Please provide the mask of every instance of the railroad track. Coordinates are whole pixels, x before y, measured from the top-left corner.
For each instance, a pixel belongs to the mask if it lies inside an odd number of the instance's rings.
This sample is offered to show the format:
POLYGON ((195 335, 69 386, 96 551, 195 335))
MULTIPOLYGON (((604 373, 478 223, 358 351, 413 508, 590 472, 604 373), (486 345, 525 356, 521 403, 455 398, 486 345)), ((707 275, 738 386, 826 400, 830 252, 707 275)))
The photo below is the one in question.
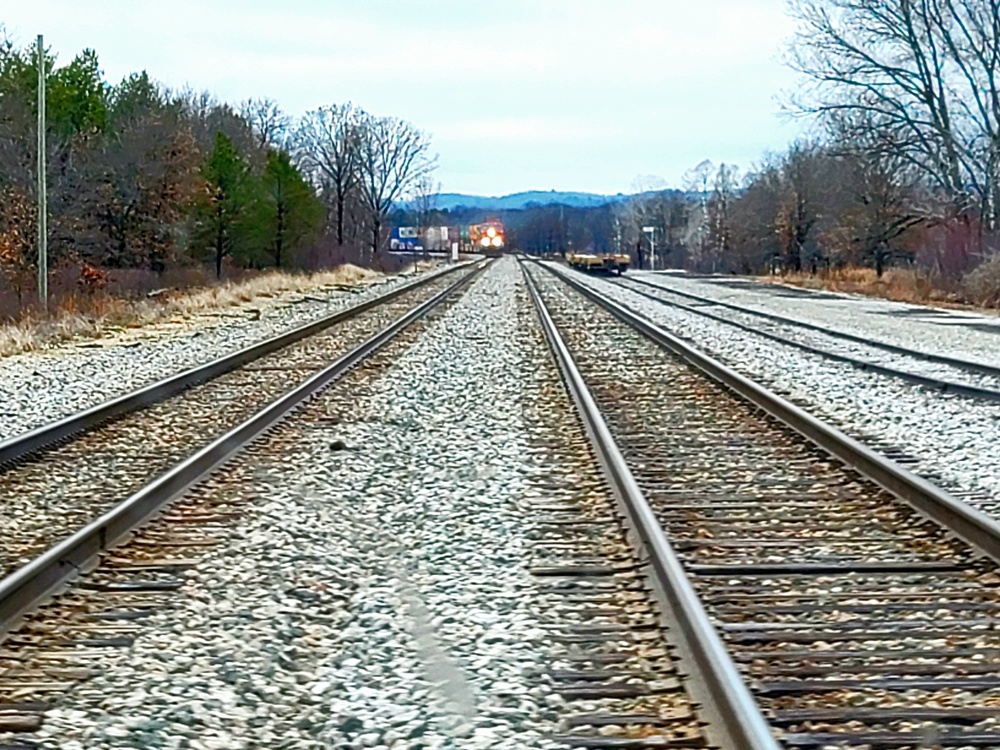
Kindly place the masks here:
MULTIPOLYGON (((533 495, 526 503, 532 535, 530 568, 548 627, 548 660, 543 669, 543 679, 559 697, 560 725, 552 738, 564 747, 600 750, 619 748, 668 747, 706 748, 713 747, 695 710, 697 700, 688 693, 665 622, 643 576, 643 559, 628 538, 628 525, 618 506, 611 479, 602 469, 597 453, 568 389, 559 387, 560 369, 556 359, 545 355, 524 387, 525 419, 530 430, 530 451, 537 469, 529 476, 533 495)), ((532 289, 523 301, 521 329, 532 332, 537 349, 545 351, 551 344, 545 331, 546 315, 532 289)))
POLYGON ((461 269, 465 264, 448 267, 400 286, 388 292, 333 314, 238 350, 203 364, 169 376, 157 382, 71 415, 55 419, 49 423, 0 441, 0 472, 25 459, 35 456, 48 449, 68 442, 89 430, 107 424, 113 420, 167 400, 184 391, 255 362, 261 367, 268 367, 262 359, 287 347, 325 332, 329 329, 419 289, 427 284, 440 282, 444 277, 461 269))
MULTIPOLYGON (((613 492, 595 464, 593 451, 566 391, 559 387, 557 365, 549 357, 526 296, 519 307, 517 332, 534 343, 523 345, 540 359, 524 389, 533 460, 522 509, 534 531, 530 534, 531 574, 537 583, 534 605, 544 612, 550 663, 525 662, 516 671, 542 669, 536 679, 545 696, 545 720, 562 725, 554 739, 564 746, 588 748, 666 747, 711 748, 639 572, 642 563, 625 537, 625 528, 613 511, 613 492)), ((199 559, 226 545, 236 518, 246 512, 246 503, 271 483, 256 474, 256 466, 302 450, 302 435, 324 434, 332 425, 349 421, 355 398, 338 398, 336 405, 318 402, 275 428, 267 441, 245 447, 245 458, 191 489, 140 530, 131 532, 131 541, 101 555, 101 564, 50 604, 28 615, 0 648, 0 731, 14 733, 2 750, 49 747, 62 742, 57 727, 48 735, 41 716, 57 704, 72 715, 75 694, 101 690, 87 685, 110 665, 120 668, 135 640, 152 636, 174 617, 169 602, 181 595, 196 596, 198 588, 187 585, 199 559)), ((391 360, 388 349, 354 367, 348 377, 352 393, 361 399, 391 360)), ((191 486, 222 460, 217 454, 178 467, 188 475, 169 486, 191 486)), ((239 436, 218 440, 218 450, 230 453, 253 439, 252 432, 238 427, 239 436)), ((196 628, 209 641, 212 622, 191 622, 188 616, 169 627, 179 633, 196 628)), ((323 597, 307 588, 293 590, 311 616, 323 597)), ((277 663, 291 671, 305 647, 282 650, 277 663)), ((399 544, 392 531, 379 525, 366 533, 381 536, 387 548, 399 544)), ((317 591, 358 586, 360 581, 316 581, 317 591)), ((11 605, 9 580, 0 584, 0 614, 11 605)), ((139 721, 109 703, 105 719, 139 721)), ((248 682, 255 676, 233 674, 220 659, 227 683, 248 682)), ((227 628, 242 628, 248 616, 235 611, 227 628)), ((340 373, 361 355, 350 354, 333 367, 340 373)), ((163 684, 152 675, 134 674, 138 684, 163 684)), ((315 612, 315 623, 331 622, 330 609, 315 612)), ((169 652, 174 644, 167 644, 163 670, 175 671, 169 652)), ((426 312, 435 300, 445 300, 450 288, 417 308, 426 312)), ((522 699, 514 692, 508 710, 519 712, 522 699)), ((285 571, 291 579, 309 579, 298 569, 285 571)), ((492 301, 496 293, 488 287, 479 296, 492 301)), ((66 556, 46 553, 50 566, 66 556)), ((315 391, 311 387, 294 397, 300 401, 315 391)), ((227 565, 239 566, 238 556, 230 553, 227 565)), ((164 503, 164 493, 145 502, 164 503)), ((365 608, 352 616, 364 622, 365 608)), ((253 417, 263 426, 272 417, 253 417)), ((108 535, 117 535, 110 524, 104 524, 108 535)), ((271 615, 279 628, 284 618, 271 615)), ((493 514, 486 504, 479 513, 493 514)), ((311 570, 307 555, 301 565, 311 570)))
POLYGON ((7 575, 76 529, 80 528, 204 445, 207 439, 230 429, 341 354, 347 352, 419 302, 429 298, 451 283, 450 271, 421 280, 324 319, 172 377, 99 406, 0 443, 3 470, 0 474, 0 519, 6 534, 0 546, 0 577, 7 575))
POLYGON ((671 620, 689 690, 704 704, 712 735, 722 748, 1000 748, 1000 575, 1000 525, 755 385, 585 285, 534 265, 529 272, 554 322, 548 333, 586 421, 648 562, 647 571, 671 620))
MULTIPOLYGON (((491 359, 486 328, 450 319, 421 358, 443 358, 460 336, 467 366, 482 359, 483 374, 529 353, 521 401, 521 422, 530 435, 524 497, 500 498, 507 518, 491 563, 508 565, 522 546, 530 552, 534 595, 514 576, 515 616, 496 631, 503 632, 540 607, 545 637, 530 629, 533 645, 512 640, 511 649, 545 647, 536 691, 499 683, 497 724, 542 704, 540 722, 558 725, 550 739, 563 746, 600 750, 653 748, 1000 747, 1000 638, 992 621, 1000 604, 995 566, 961 537, 1000 557, 998 526, 924 482, 895 469, 762 392, 736 397, 648 339, 660 334, 613 305, 614 316, 536 266, 532 298, 555 359, 537 358, 542 336, 526 295, 520 298, 517 324, 504 326, 511 359, 491 359), (761 411, 777 411, 831 450, 941 520, 935 524, 761 411)), ((344 510, 327 495, 302 504, 269 501, 283 481, 273 468, 287 459, 295 479, 291 493, 308 495, 314 463, 331 459, 314 445, 340 434, 379 435, 441 422, 440 405, 413 424, 405 412, 386 418, 386 430, 370 433, 371 410, 381 408, 372 381, 390 364, 401 339, 414 340, 423 320, 472 275, 428 299, 280 399, 52 550, 0 584, 0 613, 24 609, 11 582, 40 587, 48 576, 102 563, 47 606, 34 609, 0 649, 0 730, 19 732, 3 750, 32 747, 49 698, 60 695, 64 713, 40 747, 62 747, 58 728, 74 724, 73 695, 98 708, 111 747, 170 731, 207 742, 228 699, 214 697, 193 716, 194 691, 150 721, 117 702, 101 702, 100 671, 113 662, 120 679, 134 640, 155 640, 138 653, 168 652, 153 675, 133 673, 140 685, 164 686, 163 674, 206 673, 254 694, 314 687, 311 659, 327 659, 338 635, 340 602, 360 581, 343 580, 318 563, 359 534, 399 565, 398 555, 425 553, 434 574, 456 554, 450 544, 476 544, 480 532, 462 525, 471 517, 496 525, 497 499, 455 494, 454 507, 425 492, 416 518, 412 503, 384 506, 380 486, 414 480, 408 471, 384 480, 380 462, 356 485, 375 499, 355 508, 361 518, 336 520, 344 510), (275 610, 267 614, 231 597, 249 596, 255 585, 235 577, 214 598, 172 615, 168 602, 186 596, 209 597, 196 575, 197 559, 213 551, 217 570, 243 566, 240 550, 254 549, 253 566, 267 564, 281 589, 256 595, 275 610), (224 631, 262 637, 254 622, 273 623, 277 650, 260 665, 267 677, 235 669, 224 631), (294 421, 278 419, 349 369, 351 397, 311 402, 294 421), (299 514, 299 527, 323 520, 316 537, 278 544, 286 513, 299 514), (189 658, 172 640, 193 628, 210 647, 189 658), (232 529, 250 504, 267 506, 254 534, 232 529), (206 480, 212 469, 242 448, 245 458, 206 480), (336 637, 310 653, 313 627, 336 637), (285 544, 296 556, 270 558, 268 548, 285 544), (134 531, 135 522, 168 504, 155 520, 134 531), (252 443, 268 425, 276 425, 266 441, 252 443), (347 536, 329 545, 341 525, 347 536), (124 535, 133 541, 108 551, 124 535)), ((399 467, 430 464, 424 479, 487 485, 493 480, 450 456, 451 431, 393 461, 399 467)), ((262 743, 312 728, 336 696, 317 697, 301 689, 262 743)), ((455 622, 462 598, 439 625, 460 645, 464 630, 497 637, 482 627, 514 604, 504 599, 455 622)), ((460 319, 470 323, 501 301, 511 307, 510 282, 489 281, 460 319)), ((369 626, 388 636, 379 650, 400 641, 373 600, 352 612, 351 633, 369 626)), ((354 718, 341 723, 337 736, 391 745, 387 731, 372 732, 354 718)), ((496 405, 464 403, 451 391, 440 403, 453 412, 498 410, 496 405)), ((474 637, 462 649, 485 671, 481 650, 492 641, 474 637)), ((465 433, 480 445, 506 446, 493 421, 493 434, 465 433)), ((712 363, 664 336, 681 356, 711 369, 712 363)), ((714 375, 740 389, 741 377, 721 367, 714 375)), ((354 472, 349 450, 332 474, 354 472)), ((377 674, 414 668, 393 660, 377 674)), ((435 370, 419 363, 406 379, 435 370)), ((521 674, 528 662, 506 666, 521 674)), ((438 373, 461 368, 440 363, 438 373)))
POLYGON ((912 349, 847 333, 728 303, 713 300, 673 289, 643 279, 627 278, 611 282, 621 288, 663 305, 697 315, 775 342, 865 370, 896 378, 937 391, 992 401, 1000 401, 1000 367, 912 349))
POLYGON ((7 441, 9 463, 0 477, 0 493, 5 499, 5 513, 0 525, 4 540, 0 548, 0 632, 7 632, 51 592, 132 533, 133 529, 297 406, 461 289, 485 267, 480 264, 460 270, 456 281, 450 273, 437 274, 309 326, 112 402, 106 414, 101 407, 27 434, 23 443, 7 441), (52 440, 66 443, 52 448, 52 440))

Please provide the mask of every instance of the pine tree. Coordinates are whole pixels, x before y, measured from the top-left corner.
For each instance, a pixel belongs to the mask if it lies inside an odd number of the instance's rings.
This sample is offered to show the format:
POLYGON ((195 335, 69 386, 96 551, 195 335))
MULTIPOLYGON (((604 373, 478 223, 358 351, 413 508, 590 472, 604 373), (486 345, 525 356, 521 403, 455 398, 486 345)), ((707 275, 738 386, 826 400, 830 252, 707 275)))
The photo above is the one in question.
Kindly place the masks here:
POLYGON ((223 259, 230 255, 240 255, 241 234, 250 211, 255 186, 253 176, 246 162, 226 135, 220 132, 216 136, 214 148, 202 167, 201 174, 205 182, 205 189, 193 208, 194 222, 192 246, 214 255, 217 278, 221 278, 223 259))

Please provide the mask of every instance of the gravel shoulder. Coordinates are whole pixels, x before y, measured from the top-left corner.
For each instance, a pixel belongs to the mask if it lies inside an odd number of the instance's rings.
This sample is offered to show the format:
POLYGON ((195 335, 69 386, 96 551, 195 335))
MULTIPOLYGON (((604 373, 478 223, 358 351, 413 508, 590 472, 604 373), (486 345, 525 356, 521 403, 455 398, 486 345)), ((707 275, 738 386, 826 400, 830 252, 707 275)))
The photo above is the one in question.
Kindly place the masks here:
POLYGON ((1000 318, 994 315, 909 304, 826 291, 816 291, 768 283, 740 277, 701 277, 678 273, 652 273, 638 271, 628 275, 671 289, 753 309, 918 350, 1000 366, 1000 318))
POLYGON ((0 441, 139 388, 173 374, 198 365, 331 314, 414 279, 413 275, 381 277, 353 288, 316 289, 307 294, 292 292, 269 298, 262 297, 239 306, 112 333, 100 338, 80 340, 44 350, 0 358, 0 441))
POLYGON ((673 333, 695 343, 700 349, 878 449, 899 451, 913 460, 908 468, 954 492, 973 505, 1000 518, 1000 405, 926 390, 889 377, 871 373, 753 335, 684 310, 668 307, 601 279, 575 273, 575 277, 638 311, 673 333))

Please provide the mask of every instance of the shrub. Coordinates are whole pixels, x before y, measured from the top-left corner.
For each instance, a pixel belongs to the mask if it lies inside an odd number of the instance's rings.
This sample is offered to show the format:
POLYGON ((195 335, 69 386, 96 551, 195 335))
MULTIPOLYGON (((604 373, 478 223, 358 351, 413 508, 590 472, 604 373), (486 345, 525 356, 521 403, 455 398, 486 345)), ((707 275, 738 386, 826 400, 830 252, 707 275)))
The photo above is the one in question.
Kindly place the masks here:
POLYGON ((1000 307, 1000 252, 993 255, 984 262, 963 277, 962 284, 963 289, 967 298, 976 304, 988 307, 1000 307))

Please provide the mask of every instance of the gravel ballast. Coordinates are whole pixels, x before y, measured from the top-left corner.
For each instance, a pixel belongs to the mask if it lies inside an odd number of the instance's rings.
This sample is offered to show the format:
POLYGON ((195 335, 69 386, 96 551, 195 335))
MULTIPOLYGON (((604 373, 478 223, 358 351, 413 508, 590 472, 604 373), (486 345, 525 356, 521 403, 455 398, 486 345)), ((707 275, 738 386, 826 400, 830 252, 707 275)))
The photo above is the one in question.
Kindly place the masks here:
MULTIPOLYGON (((1000 747, 993 684, 959 663, 966 653, 983 654, 1000 645, 1000 639, 974 624, 974 608, 1000 606, 994 563, 830 455, 703 374, 542 269, 532 269, 542 280, 542 294, 653 512, 668 533, 671 544, 780 745, 817 748, 958 747, 1000 747)), ((744 747, 739 740, 728 739, 721 747, 744 747)))
POLYGON ((0 534, 6 543, 0 547, 0 572, 5 575, 108 510, 221 435, 234 428, 301 383, 461 278, 470 271, 466 269, 444 275, 313 335, 264 356, 245 366, 187 389, 170 398, 87 431, 66 444, 49 449, 35 461, 30 460, 0 473, 0 497, 5 497, 4 512, 0 517, 0 534))
POLYGON ((253 449, 252 455, 198 491, 199 502, 245 503, 242 520, 187 573, 183 592, 145 622, 132 649, 107 660, 103 673, 66 695, 65 705, 48 712, 41 734, 47 748, 414 748, 547 748, 554 721, 549 706, 559 703, 536 675, 547 659, 544 617, 528 567, 531 520, 520 502, 538 471, 527 450, 522 388, 548 354, 524 329, 517 311, 520 272, 511 258, 495 266, 378 378, 344 381, 353 391, 334 387, 253 449))
POLYGON ((861 336, 907 348, 1000 366, 1000 317, 973 312, 902 303, 862 296, 825 291, 817 291, 735 277, 700 277, 677 273, 630 272, 630 276, 671 289, 861 336))
POLYGON ((864 366, 886 367, 900 372, 938 380, 946 383, 1000 392, 1000 376, 981 372, 978 367, 984 363, 943 363, 926 359, 922 352, 905 353, 886 350, 886 344, 848 340, 837 334, 814 330, 789 322, 783 322, 734 309, 697 303, 663 288, 640 283, 633 283, 635 279, 619 279, 618 284, 669 305, 682 308, 707 318, 730 322, 735 326, 766 337, 773 336, 782 341, 829 355, 833 359, 845 357, 864 366))
POLYGON ((95 339, 84 339, 40 351, 0 358, 0 441, 60 418, 93 406, 167 377, 321 318, 388 291, 415 278, 409 275, 379 278, 351 289, 323 289, 259 299, 236 308, 201 314, 188 319, 154 324, 95 339))
POLYGON ((602 279, 558 268, 639 312, 675 334, 695 343, 699 348, 804 407, 821 418, 879 448, 895 448, 914 459, 910 469, 955 492, 975 506, 1000 517, 1000 405, 931 391, 886 376, 876 375, 771 341, 680 309, 665 306, 602 279))

